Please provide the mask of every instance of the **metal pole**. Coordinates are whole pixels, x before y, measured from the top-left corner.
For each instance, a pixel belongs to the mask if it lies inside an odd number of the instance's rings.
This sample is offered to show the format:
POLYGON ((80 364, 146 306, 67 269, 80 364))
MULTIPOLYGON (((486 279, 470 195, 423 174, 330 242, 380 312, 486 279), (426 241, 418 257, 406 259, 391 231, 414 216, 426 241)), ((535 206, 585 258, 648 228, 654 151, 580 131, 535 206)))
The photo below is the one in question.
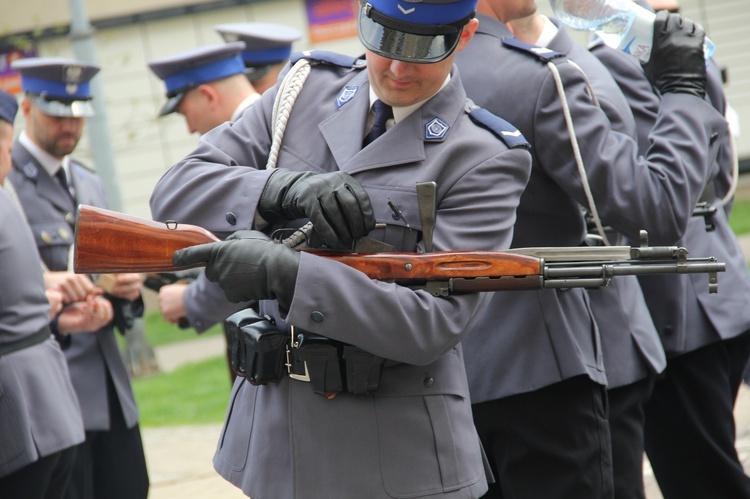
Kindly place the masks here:
MULTIPOLYGON (((87 127, 91 140, 91 151, 97 171, 105 186, 109 208, 118 211, 122 211, 122 203, 119 188, 116 182, 116 170, 104 103, 104 96, 101 83, 101 78, 98 74, 90 83, 93 97, 92 104, 95 112, 94 116, 87 119, 87 127)), ((71 19, 70 35, 77 60, 97 64, 96 46, 93 36, 94 30, 88 19, 84 0, 69 0, 71 19)))

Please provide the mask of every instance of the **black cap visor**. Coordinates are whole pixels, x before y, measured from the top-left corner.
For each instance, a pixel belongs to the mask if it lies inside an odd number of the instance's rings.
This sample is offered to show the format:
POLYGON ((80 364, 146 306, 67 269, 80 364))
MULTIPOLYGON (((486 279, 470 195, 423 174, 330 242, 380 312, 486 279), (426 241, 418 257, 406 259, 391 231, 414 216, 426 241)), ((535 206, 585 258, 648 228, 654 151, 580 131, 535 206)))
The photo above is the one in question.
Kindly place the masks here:
POLYGON ((435 63, 447 58, 455 49, 458 43, 463 26, 470 20, 473 15, 454 24, 434 26, 405 23, 381 14, 368 5, 360 9, 358 20, 358 31, 360 40, 367 49, 377 54, 387 58, 414 63, 435 63))
POLYGON ((159 117, 161 117, 172 113, 176 111, 179 105, 187 92, 187 90, 185 90, 170 96, 168 95, 167 101, 162 107, 159 112, 159 117))

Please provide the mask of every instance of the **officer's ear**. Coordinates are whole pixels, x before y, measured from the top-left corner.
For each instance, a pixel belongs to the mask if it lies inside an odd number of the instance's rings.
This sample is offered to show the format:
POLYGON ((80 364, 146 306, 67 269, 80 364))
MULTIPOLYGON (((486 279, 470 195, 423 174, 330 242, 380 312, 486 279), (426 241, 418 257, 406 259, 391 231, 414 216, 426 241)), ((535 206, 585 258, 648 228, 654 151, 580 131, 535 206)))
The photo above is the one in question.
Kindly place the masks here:
POLYGON ((456 51, 462 50, 470 41, 473 37, 475 33, 478 26, 479 22, 476 18, 472 18, 463 28, 460 37, 459 42, 457 46, 456 51))
POLYGON ((214 86, 209 83, 200 85, 195 90, 206 100, 207 104, 216 106, 220 99, 219 93, 214 86))
POLYGON ((25 95, 21 101, 21 109, 25 118, 28 118, 28 116, 31 110, 33 104, 31 99, 29 96, 25 95))

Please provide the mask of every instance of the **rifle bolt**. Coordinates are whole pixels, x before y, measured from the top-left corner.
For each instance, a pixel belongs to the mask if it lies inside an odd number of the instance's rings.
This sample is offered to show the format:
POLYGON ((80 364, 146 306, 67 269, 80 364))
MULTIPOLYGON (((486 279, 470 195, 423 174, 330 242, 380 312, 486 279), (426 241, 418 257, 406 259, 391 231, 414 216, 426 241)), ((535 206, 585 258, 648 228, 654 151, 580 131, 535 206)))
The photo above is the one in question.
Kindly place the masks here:
POLYGON ((413 269, 413 265, 409 263, 408 263, 404 265, 404 269, 407 271, 411 271, 413 269))

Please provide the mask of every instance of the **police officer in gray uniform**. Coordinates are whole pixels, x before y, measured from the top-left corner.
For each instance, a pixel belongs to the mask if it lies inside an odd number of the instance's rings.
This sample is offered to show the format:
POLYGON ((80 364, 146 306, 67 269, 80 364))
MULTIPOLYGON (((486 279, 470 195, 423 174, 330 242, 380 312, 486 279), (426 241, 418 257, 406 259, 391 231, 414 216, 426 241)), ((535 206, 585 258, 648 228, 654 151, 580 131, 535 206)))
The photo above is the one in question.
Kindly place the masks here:
MULTIPOLYGON (((53 58, 30 58, 13 62, 13 67, 21 73, 21 82, 25 95, 21 104, 27 127, 13 145, 13 169, 9 175, 30 225, 44 263, 50 271, 70 270, 70 248, 73 242, 74 214, 77 203, 106 207, 104 185, 95 173, 69 157, 81 136, 84 117, 91 114, 89 81, 100 70, 97 66, 72 60, 53 58)), ((74 386, 79 400, 86 430, 86 441, 78 447, 70 497, 138 498, 147 496, 148 478, 138 424, 138 414, 129 378, 114 336, 114 326, 111 322, 92 334, 70 336, 65 352, 74 386)), ((107 295, 121 315, 126 311, 137 313, 136 309, 125 309, 140 298, 141 279, 138 274, 117 274, 107 295)))
MULTIPOLYGON (((227 121, 235 121, 245 110, 259 99, 260 95, 245 76, 245 65, 240 55, 245 46, 243 40, 222 45, 207 46, 148 62, 148 67, 166 84, 167 100, 158 114, 163 117, 176 111, 184 116, 190 132, 203 134, 227 121)), ((251 305, 230 303, 219 286, 208 281, 203 272, 187 271, 187 276, 175 283, 162 286, 158 291, 158 300, 160 311, 164 319, 183 328, 192 327, 200 334, 234 313, 251 305)), ((231 342, 229 331, 225 329, 228 356, 231 342)), ((235 374, 228 357, 230 381, 234 381, 235 374)))
POLYGON ((150 199, 154 218, 198 224, 225 238, 239 229, 265 229, 236 232, 230 240, 174 253, 176 265, 207 261, 206 275, 220 284, 230 300, 262 299, 260 309, 289 342, 289 374, 260 386, 238 376, 214 462, 217 471, 252 497, 369 497, 480 497, 487 489, 483 455, 472 421, 460 343, 471 319, 487 298, 480 293, 437 297, 428 292, 374 280, 341 263, 272 242, 266 234, 311 220, 314 228, 308 244, 345 249, 367 234, 402 251, 425 250, 416 191, 418 182, 436 182, 436 218, 431 249, 501 249, 509 245, 516 206, 531 166, 525 141, 515 128, 468 102, 452 58, 466 46, 476 29, 475 0, 431 1, 398 4, 384 0, 361 3, 358 32, 367 49, 366 60, 316 51, 293 59, 289 74, 292 81, 308 72, 303 85, 280 86, 299 90, 274 161, 271 155, 275 90, 269 91, 234 124, 221 126, 203 137, 197 149, 163 176, 150 199), (328 352, 329 358, 311 352, 328 352))
MULTIPOLYGON (((654 131, 659 132, 648 157, 639 157, 634 138, 614 130, 604 112, 593 103, 582 74, 560 54, 516 41, 503 22, 530 15, 537 9, 533 1, 481 0, 478 7, 480 26, 472 43, 456 59, 470 97, 493 112, 501 111, 532 143, 533 174, 519 206, 512 246, 580 246, 588 233, 581 207, 596 208, 602 222, 637 240, 640 228, 662 235, 654 242, 671 244, 681 236, 707 173, 705 168, 712 136, 726 133, 722 117, 686 88, 680 87, 678 75, 694 73, 697 87, 704 78, 702 63, 691 67, 653 66, 660 84, 672 84, 654 131), (556 79, 559 75, 578 139, 581 163, 576 162, 556 79), (590 187, 591 199, 586 195, 586 183, 590 187)), ((609 497, 613 496, 610 439, 606 407, 606 380, 599 336, 586 291, 571 289, 525 293, 497 292, 464 342, 475 421, 499 481, 489 497, 609 497)), ((655 56, 660 61, 684 50, 699 55, 703 35, 669 25, 666 40, 657 40, 655 56)))
POLYGON ((69 481, 76 445, 84 441, 83 422, 64 356, 50 332, 49 321, 50 304, 45 294, 45 287, 33 238, 22 214, 2 185, 11 167, 10 149, 13 139, 13 124, 18 104, 13 96, 0 90, 0 237, 0 357, 0 484, 3 497, 46 498, 61 497, 69 481))
MULTIPOLYGON (((743 369, 750 354, 750 311, 746 300, 750 293, 750 276, 740 247, 728 221, 731 204, 723 206, 722 201, 731 185, 733 163, 730 138, 722 134, 717 140, 721 148, 718 154, 711 157, 710 176, 700 200, 716 210, 711 217, 695 216, 690 219, 684 238, 679 242, 694 254, 711 255, 727 264, 727 270, 720 275, 720 293, 709 295, 703 280, 679 276, 640 278, 648 305, 667 354, 668 364, 663 377, 659 379, 646 409, 645 449, 664 498, 715 497, 750 498, 750 480, 745 473, 735 447, 736 430, 733 411, 743 369)), ((595 41, 590 49, 609 69, 626 96, 638 123, 640 149, 645 152, 649 146, 649 135, 640 131, 650 129, 658 118, 658 109, 668 97, 652 85, 635 59, 595 41)), ((714 62, 709 60, 707 73, 706 102, 724 114, 726 103, 720 74, 714 62)))
MULTIPOLYGON (((608 420, 612 444, 613 479, 616 498, 645 499, 643 476, 643 448, 644 407, 650 397, 657 374, 662 372, 666 366, 666 358, 636 276, 623 276, 612 281, 606 287, 588 290, 592 311, 602 338, 602 350, 607 378, 608 420)), ((556 19, 550 19, 538 13, 508 23, 519 40, 551 49, 566 56, 582 68, 591 85, 598 102, 609 119, 614 130, 637 138, 635 121, 624 96, 605 66, 582 45, 574 41, 556 19)), ((618 242, 619 234, 604 232, 613 244, 618 242)), ((597 243, 599 234, 594 231, 592 239, 597 243)), ((650 234, 657 237, 661 234, 650 234)))

